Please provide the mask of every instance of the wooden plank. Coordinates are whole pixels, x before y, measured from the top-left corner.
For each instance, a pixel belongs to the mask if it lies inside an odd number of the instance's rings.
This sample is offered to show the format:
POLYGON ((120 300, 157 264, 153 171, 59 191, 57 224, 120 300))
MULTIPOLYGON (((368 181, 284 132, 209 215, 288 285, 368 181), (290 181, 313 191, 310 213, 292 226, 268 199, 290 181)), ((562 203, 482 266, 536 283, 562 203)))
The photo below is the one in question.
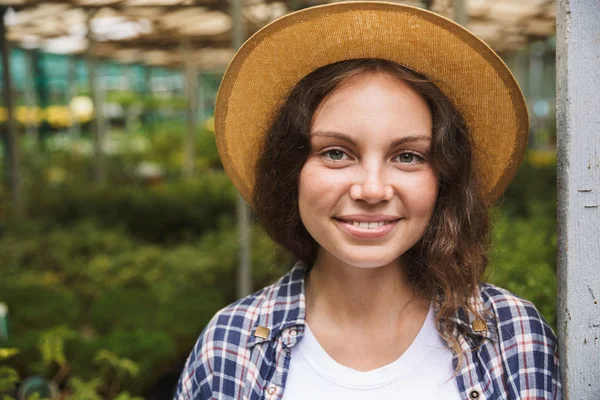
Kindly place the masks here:
POLYGON ((600 4, 597 0, 559 0, 557 12, 557 117, 558 177, 558 333, 565 399, 598 399, 600 392, 600 243, 600 120, 598 112, 600 101, 600 4))

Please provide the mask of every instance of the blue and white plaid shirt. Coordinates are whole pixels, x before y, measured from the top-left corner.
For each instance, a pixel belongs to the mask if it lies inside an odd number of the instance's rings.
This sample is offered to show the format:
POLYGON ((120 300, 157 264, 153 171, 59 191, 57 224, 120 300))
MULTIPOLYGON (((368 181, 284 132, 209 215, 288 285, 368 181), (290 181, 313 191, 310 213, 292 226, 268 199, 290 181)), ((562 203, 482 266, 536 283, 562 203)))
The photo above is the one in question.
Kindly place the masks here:
MULTIPOLYGON (((238 301, 219 311, 202 332, 184 367, 176 391, 175 400, 238 399, 250 400, 265 399, 282 399, 291 358, 291 348, 302 339, 305 326, 305 298, 304 287, 305 265, 298 261, 293 269, 276 283, 238 301)), ((475 320, 474 316, 460 310, 455 319, 457 337, 465 355, 455 382, 464 400, 516 399, 531 400, 561 399, 557 343, 553 332, 532 304, 517 297, 505 290, 486 284, 481 286, 481 299, 477 303, 491 311, 486 322, 475 320)), ((455 368, 459 361, 455 355, 453 363, 455 368)))

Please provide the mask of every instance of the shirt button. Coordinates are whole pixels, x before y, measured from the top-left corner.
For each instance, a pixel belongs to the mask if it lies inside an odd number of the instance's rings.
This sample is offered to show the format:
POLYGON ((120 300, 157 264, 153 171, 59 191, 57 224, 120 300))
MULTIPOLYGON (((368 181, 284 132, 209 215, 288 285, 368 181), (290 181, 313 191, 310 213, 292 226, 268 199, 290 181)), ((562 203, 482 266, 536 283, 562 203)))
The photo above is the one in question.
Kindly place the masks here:
POLYGON ((480 394, 479 391, 475 390, 472 390, 469 394, 469 398, 472 400, 476 400, 480 398, 480 394))
POLYGON ((294 328, 289 331, 289 332, 291 336, 296 336, 298 332, 297 333, 297 329, 294 328))
POLYGON ((267 392, 270 396, 271 395, 275 394, 276 390, 276 388, 277 387, 273 386, 271 387, 267 390, 267 392))

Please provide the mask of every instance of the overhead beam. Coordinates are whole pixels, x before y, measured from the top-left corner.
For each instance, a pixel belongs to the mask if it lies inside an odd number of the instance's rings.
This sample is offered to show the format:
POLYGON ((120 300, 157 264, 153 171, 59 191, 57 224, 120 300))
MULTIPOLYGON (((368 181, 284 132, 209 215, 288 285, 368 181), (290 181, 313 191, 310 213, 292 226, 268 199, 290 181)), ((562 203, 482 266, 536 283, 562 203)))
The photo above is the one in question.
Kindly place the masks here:
POLYGON ((96 10, 102 8, 111 8, 117 10, 123 10, 135 8, 158 8, 168 10, 176 10, 186 8, 206 7, 214 10, 227 11, 228 7, 226 1, 220 0, 208 0, 204 2, 199 2, 197 1, 188 3, 159 5, 155 4, 144 4, 128 5, 124 2, 120 3, 104 4, 80 4, 82 3, 66 0, 40 0, 30 1, 20 4, 11 4, 8 2, 0 0, 0 6, 10 7, 17 11, 34 8, 40 5, 53 4, 61 4, 68 5, 72 7, 87 10, 96 10))

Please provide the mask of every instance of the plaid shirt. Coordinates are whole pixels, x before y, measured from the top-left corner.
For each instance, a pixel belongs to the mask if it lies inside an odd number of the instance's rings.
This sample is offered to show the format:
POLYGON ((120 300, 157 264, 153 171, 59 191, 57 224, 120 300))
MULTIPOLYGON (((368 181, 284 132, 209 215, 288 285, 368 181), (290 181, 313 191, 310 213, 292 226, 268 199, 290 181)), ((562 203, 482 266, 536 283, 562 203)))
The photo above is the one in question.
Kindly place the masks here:
MULTIPOLYGON (((218 312, 201 334, 185 365, 176 390, 174 400, 237 399, 251 400, 258 399, 282 399, 291 358, 291 348, 303 338, 305 323, 304 264, 297 262, 293 269, 276 283, 238 301, 218 312)), ((481 288, 481 299, 477 304, 490 310, 489 319, 484 322, 461 310, 455 318, 455 333, 464 352, 460 371, 455 379, 462 398, 466 400, 517 399, 537 400, 562 399, 556 339, 551 329, 531 303, 518 298, 507 291, 485 283, 481 288)), ((460 360, 454 356, 454 368, 460 360)))

